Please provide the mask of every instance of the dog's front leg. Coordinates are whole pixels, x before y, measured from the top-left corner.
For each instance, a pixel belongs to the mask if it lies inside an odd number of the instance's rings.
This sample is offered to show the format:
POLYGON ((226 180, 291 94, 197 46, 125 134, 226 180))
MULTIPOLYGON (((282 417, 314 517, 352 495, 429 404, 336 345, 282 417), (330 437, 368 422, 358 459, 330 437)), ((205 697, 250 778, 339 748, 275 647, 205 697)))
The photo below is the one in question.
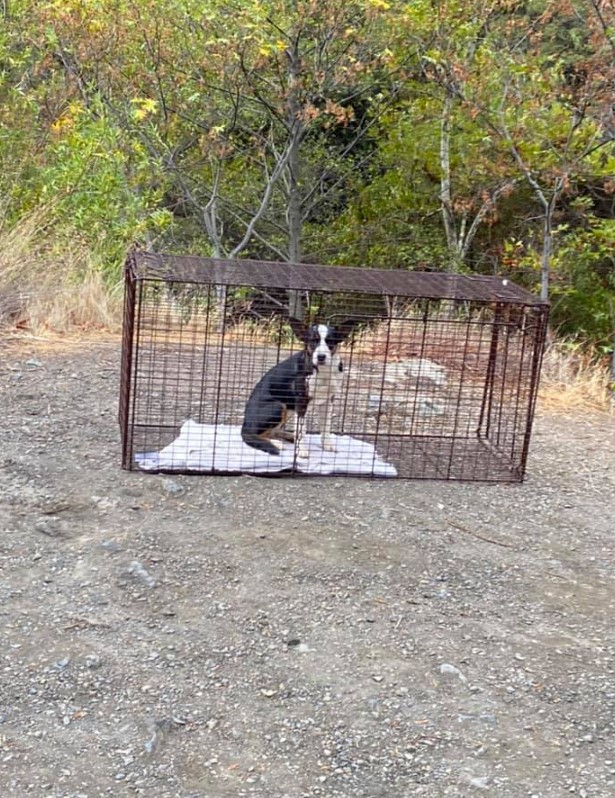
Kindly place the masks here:
POLYGON ((322 404, 320 408, 320 418, 321 444, 323 451, 335 452, 336 448, 333 436, 331 432, 333 407, 333 397, 330 397, 327 401, 322 404))
POLYGON ((294 430, 295 450, 297 453, 297 457, 301 459, 306 459, 310 456, 304 441, 305 419, 305 415, 303 414, 297 413, 294 418, 294 430))

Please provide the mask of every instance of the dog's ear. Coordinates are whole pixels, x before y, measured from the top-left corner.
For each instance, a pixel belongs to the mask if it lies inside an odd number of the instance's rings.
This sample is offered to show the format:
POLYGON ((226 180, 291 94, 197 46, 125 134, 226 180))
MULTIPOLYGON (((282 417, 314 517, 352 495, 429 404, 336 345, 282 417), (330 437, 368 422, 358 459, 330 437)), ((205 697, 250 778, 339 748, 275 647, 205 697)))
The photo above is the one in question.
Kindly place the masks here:
POLYGON ((339 322, 334 324, 336 343, 341 343, 350 337, 360 323, 365 320, 355 317, 349 317, 339 322))
POLYGON ((306 340, 306 333, 307 333, 305 325, 302 321, 293 317, 289 317, 288 322, 294 334, 297 338, 303 342, 307 341, 306 340))

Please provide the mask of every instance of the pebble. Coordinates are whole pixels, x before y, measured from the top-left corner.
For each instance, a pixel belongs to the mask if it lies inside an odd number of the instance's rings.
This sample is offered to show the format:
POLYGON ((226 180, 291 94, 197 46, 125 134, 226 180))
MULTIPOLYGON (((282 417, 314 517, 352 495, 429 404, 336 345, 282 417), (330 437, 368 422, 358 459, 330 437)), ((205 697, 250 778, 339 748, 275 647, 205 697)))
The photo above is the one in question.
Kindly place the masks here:
POLYGON ((86 667, 93 670, 100 668, 102 664, 102 660, 100 656, 96 654, 90 654, 86 656, 86 667))
POLYGON ((61 536, 61 523, 59 518, 53 516, 49 516, 37 520, 34 526, 35 530, 40 533, 52 538, 57 538, 61 536))
POLYGON ((118 552, 122 550, 121 544, 118 541, 111 539, 102 542, 101 547, 107 551, 114 553, 118 552))
POLYGON ((145 567, 141 562, 134 560, 130 565, 128 569, 128 573, 144 582, 147 586, 152 588, 156 586, 156 582, 155 578, 151 576, 145 567))
POLYGON ((459 668, 453 665, 446 663, 440 664, 440 673, 457 677, 461 681, 465 683, 467 681, 466 678, 459 668))
POLYGON ((170 496, 178 496, 184 493, 184 489, 182 485, 171 479, 164 479, 162 483, 163 490, 170 496))

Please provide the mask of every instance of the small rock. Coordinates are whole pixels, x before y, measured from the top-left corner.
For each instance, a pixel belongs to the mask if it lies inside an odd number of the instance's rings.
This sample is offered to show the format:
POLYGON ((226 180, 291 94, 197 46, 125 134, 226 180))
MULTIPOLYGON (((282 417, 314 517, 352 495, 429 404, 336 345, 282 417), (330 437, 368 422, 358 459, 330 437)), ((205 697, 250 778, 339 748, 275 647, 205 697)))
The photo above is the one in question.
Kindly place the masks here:
POLYGON ((122 550, 121 544, 118 541, 111 539, 102 542, 101 547, 107 551, 114 553, 118 552, 122 550))
POLYGON ((130 565, 128 569, 128 573, 133 576, 144 582, 147 586, 152 588, 156 586, 156 580, 149 573, 145 567, 141 562, 134 560, 130 565))
POLYGON ((471 777, 469 781, 470 786, 478 789, 485 790, 489 789, 489 781, 488 777, 471 777))
POLYGON ((150 721, 148 725, 152 736, 146 741, 144 746, 147 753, 155 753, 167 737, 169 732, 181 726, 185 725, 186 721, 178 718, 166 718, 160 720, 150 721))
POLYGON ((163 489, 168 495, 173 496, 177 496, 181 495, 184 491, 183 486, 171 479, 164 479, 162 483, 163 489))
POLYGON ((62 671, 66 669, 70 663, 70 657, 66 657, 64 658, 54 662, 54 666, 57 670, 62 671))
POLYGON ((40 533, 52 538, 57 538, 61 536, 62 532, 60 519, 54 516, 49 516, 38 519, 35 523, 35 530, 40 533))
POLYGON ((440 673, 457 677, 461 681, 465 683, 467 681, 460 669, 453 665, 445 663, 440 665, 440 673))
POLYGON ((102 660, 100 656, 96 654, 90 654, 86 656, 86 665, 89 669, 95 670, 100 668, 102 664, 102 660))

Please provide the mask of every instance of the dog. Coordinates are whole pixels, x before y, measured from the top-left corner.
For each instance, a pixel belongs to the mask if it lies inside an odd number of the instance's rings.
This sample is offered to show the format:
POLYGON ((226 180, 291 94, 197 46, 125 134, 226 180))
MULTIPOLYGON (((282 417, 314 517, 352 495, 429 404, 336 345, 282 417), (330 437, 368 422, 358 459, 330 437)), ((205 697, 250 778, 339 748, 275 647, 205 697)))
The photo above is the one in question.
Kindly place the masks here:
POLYGON ((343 371, 343 362, 337 351, 340 344, 348 338, 360 320, 350 317, 335 327, 325 324, 316 324, 306 327, 294 319, 288 319, 294 334, 303 342, 304 348, 276 365, 265 374, 256 385, 246 405, 241 432, 242 439, 249 446, 272 455, 278 455, 283 447, 282 441, 294 442, 298 458, 307 459, 308 453, 303 442, 305 416, 310 403, 314 406, 318 420, 322 447, 326 451, 335 451, 334 439, 331 433, 333 402, 340 396, 343 371), (283 427, 294 415, 294 432, 289 432, 283 427))

